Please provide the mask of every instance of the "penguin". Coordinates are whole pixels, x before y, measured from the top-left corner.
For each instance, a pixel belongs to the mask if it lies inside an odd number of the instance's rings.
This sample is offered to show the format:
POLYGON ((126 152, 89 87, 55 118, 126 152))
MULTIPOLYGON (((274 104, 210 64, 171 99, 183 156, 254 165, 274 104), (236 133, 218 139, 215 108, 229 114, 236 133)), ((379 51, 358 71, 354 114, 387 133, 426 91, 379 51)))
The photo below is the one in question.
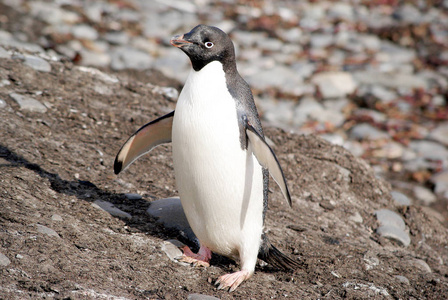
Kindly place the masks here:
POLYGON ((237 71, 234 46, 229 36, 218 28, 199 24, 186 34, 174 36, 169 43, 184 52, 190 59, 192 68, 180 94, 174 111, 143 126, 127 140, 118 153, 114 163, 114 170, 117 175, 138 158, 158 145, 171 142, 176 184, 184 211, 188 221, 200 244, 199 253, 193 253, 188 247, 184 247, 182 260, 208 267, 212 252, 228 257, 240 262, 241 270, 233 273, 220 276, 215 283, 219 289, 227 289, 232 292, 245 280, 253 275, 258 257, 278 269, 293 270, 299 267, 299 263, 284 254, 271 244, 263 230, 268 201, 269 173, 279 186, 284 197, 291 207, 291 196, 281 167, 273 151, 266 142, 261 124, 250 87, 237 71))

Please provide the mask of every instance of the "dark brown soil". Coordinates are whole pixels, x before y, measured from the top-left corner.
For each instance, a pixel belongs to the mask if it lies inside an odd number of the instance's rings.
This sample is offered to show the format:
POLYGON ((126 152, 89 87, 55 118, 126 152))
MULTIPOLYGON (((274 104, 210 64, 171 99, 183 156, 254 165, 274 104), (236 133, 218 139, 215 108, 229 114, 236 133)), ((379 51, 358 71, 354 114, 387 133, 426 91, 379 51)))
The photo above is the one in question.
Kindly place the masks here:
POLYGON ((160 247, 165 239, 178 238, 177 233, 163 228, 147 215, 146 210, 152 200, 176 195, 170 146, 163 146, 138 161, 118 177, 113 174, 113 160, 121 145, 131 133, 147 122, 174 109, 175 102, 158 93, 154 86, 180 86, 156 72, 123 72, 117 75, 120 81, 112 83, 80 70, 69 63, 54 62, 50 73, 38 72, 22 64, 20 60, 0 59, 0 82, 6 79, 12 84, 0 86, 0 96, 8 105, 0 110, 0 252, 10 260, 10 264, 0 267, 0 299, 52 298, 67 299, 183 299, 196 292, 225 299, 254 299, 277 298, 304 299, 442 299, 448 290, 448 234, 438 213, 428 208, 416 207, 398 208, 393 205, 388 184, 376 178, 368 165, 345 150, 314 137, 292 135, 275 128, 266 128, 267 135, 276 144, 275 149, 289 183, 294 204, 290 209, 285 203, 278 188, 273 184, 266 227, 271 240, 284 251, 303 265, 293 273, 276 272, 268 267, 258 267, 254 276, 232 293, 216 290, 210 282, 220 275, 237 268, 233 262, 218 259, 208 268, 185 267, 170 261, 160 247), (394 210, 402 215, 410 231, 412 244, 405 248, 376 234, 377 223, 373 212, 382 208, 394 210), (34 113, 21 110, 8 94, 13 92, 30 96, 49 107, 47 113, 34 113), (131 220, 116 218, 90 204, 96 200, 107 200, 133 216, 131 220), (42 233, 38 224, 56 230, 57 237, 42 233), (130 192, 143 194, 142 200, 129 200, 123 195, 130 192))

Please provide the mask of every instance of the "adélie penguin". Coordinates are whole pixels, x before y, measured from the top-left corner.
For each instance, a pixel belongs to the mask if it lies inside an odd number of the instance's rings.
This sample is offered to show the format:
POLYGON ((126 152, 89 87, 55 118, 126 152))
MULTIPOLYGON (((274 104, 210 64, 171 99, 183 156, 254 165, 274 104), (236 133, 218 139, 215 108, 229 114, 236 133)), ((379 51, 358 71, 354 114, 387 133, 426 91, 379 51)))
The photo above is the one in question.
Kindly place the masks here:
POLYGON ((272 245, 263 231, 265 213, 267 208, 269 172, 277 183, 287 201, 291 206, 291 199, 284 175, 275 154, 266 142, 250 88, 237 71, 234 47, 228 35, 216 27, 198 25, 188 33, 171 38, 171 44, 180 49, 190 58, 192 69, 180 94, 175 111, 146 124, 130 137, 122 147, 117 155, 114 165, 114 170, 117 175, 139 157, 161 144, 172 142, 173 162, 176 182, 183 209, 190 225, 201 245, 197 255, 185 246, 183 260, 207 266, 213 252, 239 261, 242 270, 219 277, 216 283, 220 289, 234 290, 245 280, 252 276, 258 257, 278 269, 293 270, 299 266, 298 262, 285 255, 272 245))

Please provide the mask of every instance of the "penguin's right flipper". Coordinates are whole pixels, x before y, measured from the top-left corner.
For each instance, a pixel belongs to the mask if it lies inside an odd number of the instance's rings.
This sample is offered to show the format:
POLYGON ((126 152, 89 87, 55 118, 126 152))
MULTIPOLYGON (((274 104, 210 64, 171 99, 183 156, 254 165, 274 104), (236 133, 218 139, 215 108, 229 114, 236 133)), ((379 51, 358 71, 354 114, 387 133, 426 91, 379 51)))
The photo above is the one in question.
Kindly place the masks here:
POLYGON ((174 110, 168 114, 161 117, 143 126, 138 130, 123 144, 116 157, 114 163, 114 170, 115 174, 118 174, 125 169, 142 155, 149 152, 158 145, 171 142, 172 130, 172 125, 174 114, 174 110))
POLYGON ((245 120, 246 132, 250 145, 251 144, 253 152, 258 161, 263 167, 268 169, 271 175, 280 188, 285 198, 291 207, 292 203, 288 187, 283 172, 279 163, 273 151, 266 142, 264 138, 258 133, 254 127, 249 124, 247 118, 242 118, 245 120))

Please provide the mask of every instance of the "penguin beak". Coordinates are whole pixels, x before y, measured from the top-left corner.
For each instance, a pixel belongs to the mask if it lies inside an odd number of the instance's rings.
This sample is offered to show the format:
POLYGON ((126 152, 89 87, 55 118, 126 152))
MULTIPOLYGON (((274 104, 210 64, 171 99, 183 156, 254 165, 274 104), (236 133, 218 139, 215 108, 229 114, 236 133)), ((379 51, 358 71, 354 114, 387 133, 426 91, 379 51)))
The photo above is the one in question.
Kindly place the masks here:
POLYGON ((192 43, 184 39, 184 35, 183 34, 181 35, 177 35, 171 38, 170 43, 174 46, 180 48, 188 44, 192 44, 192 43))

